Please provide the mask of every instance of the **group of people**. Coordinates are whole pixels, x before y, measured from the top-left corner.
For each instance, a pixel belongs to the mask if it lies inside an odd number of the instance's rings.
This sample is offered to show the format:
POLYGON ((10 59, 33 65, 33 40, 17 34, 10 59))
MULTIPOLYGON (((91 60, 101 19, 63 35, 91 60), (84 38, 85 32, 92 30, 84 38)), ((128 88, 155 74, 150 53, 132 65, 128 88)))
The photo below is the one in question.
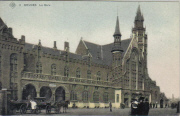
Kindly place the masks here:
POLYGON ((138 99, 140 100, 133 99, 131 103, 131 115, 148 115, 149 111, 149 104, 148 99, 143 100, 145 99, 143 98, 138 99))
POLYGON ((150 103, 150 108, 157 108, 157 102, 155 103, 150 103))

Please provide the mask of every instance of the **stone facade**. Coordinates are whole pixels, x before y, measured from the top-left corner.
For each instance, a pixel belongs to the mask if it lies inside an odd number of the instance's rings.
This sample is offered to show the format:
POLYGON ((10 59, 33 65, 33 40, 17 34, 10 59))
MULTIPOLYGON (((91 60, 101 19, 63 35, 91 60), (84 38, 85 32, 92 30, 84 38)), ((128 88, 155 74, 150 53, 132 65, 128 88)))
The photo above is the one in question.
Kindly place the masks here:
POLYGON ((121 40, 121 36, 118 17, 117 19, 114 37, 114 42, 106 45, 100 45, 86 41, 81 39, 75 53, 71 53, 69 50, 69 43, 65 42, 64 50, 57 49, 56 42, 54 42, 54 47, 52 48, 45 47, 41 45, 41 41, 36 45, 30 44, 25 42, 25 36, 22 36, 19 40, 13 36, 12 28, 8 28, 6 24, 0 18, 0 85, 4 88, 11 90, 11 95, 12 99, 18 100, 38 97, 46 97, 49 101, 70 100, 71 102, 70 107, 75 103, 78 107, 90 106, 88 107, 103 107, 108 106, 109 101, 113 103, 113 107, 120 107, 120 103, 124 103, 128 107, 132 98, 138 98, 141 96, 148 98, 150 102, 160 102, 160 99, 166 99, 164 94, 160 93, 160 88, 157 86, 155 81, 152 81, 148 75, 147 60, 147 52, 148 40, 143 23, 144 19, 139 7, 135 18, 134 27, 132 30, 132 34, 130 38, 125 40, 121 40))

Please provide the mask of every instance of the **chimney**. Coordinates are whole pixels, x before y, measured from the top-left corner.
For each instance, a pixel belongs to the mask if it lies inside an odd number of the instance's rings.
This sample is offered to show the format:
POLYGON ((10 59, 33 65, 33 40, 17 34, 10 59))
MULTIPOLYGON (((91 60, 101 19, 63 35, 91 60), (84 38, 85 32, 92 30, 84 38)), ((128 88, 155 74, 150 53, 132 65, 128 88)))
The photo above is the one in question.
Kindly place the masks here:
POLYGON ((64 50, 68 52, 69 52, 69 42, 64 42, 64 50))
POLYGON ((13 34, 12 29, 13 28, 8 28, 10 34, 13 34))
POLYGON ((55 40, 54 43, 54 47, 52 48, 57 49, 56 42, 55 40))
POLYGON ((19 40, 21 44, 25 44, 25 36, 23 35, 21 35, 21 39, 19 40))
POLYGON ((23 35, 22 34, 21 39, 25 41, 25 36, 23 35))

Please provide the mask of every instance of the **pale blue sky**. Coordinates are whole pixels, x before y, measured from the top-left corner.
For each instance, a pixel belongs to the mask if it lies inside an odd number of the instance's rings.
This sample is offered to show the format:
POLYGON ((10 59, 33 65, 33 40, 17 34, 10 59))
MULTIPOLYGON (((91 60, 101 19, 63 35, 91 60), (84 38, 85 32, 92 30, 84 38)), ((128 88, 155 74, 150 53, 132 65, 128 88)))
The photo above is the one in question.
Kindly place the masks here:
POLYGON ((47 1, 35 2, 26 1, 22 2, 18 1, 15 1, 16 7, 14 8, 9 7, 10 2, 0 1, 0 17, 5 21, 8 26, 13 28, 13 33, 15 37, 19 39, 21 35, 26 35, 26 42, 31 43, 37 44, 40 38, 43 46, 53 47, 53 41, 57 41, 57 45, 58 49, 63 49, 64 45, 64 41, 70 42, 70 51, 74 52, 78 44, 81 37, 85 40, 95 43, 100 44, 107 44, 113 41, 113 36, 117 14, 117 9, 118 7, 118 12, 120 24, 120 28, 122 35, 122 39, 129 38, 131 33, 131 29, 133 25, 134 19, 138 5, 139 3, 141 6, 141 11, 143 12, 145 21, 143 25, 146 25, 146 31, 148 34, 148 68, 149 76, 154 80, 155 80, 160 87, 162 92, 165 92, 166 96, 171 98, 173 93, 177 98, 179 95, 179 2, 111 2, 92 2, 88 1, 84 2, 69 2, 55 1, 51 2, 47 1), (33 4, 34 2, 37 6, 36 7, 30 6, 24 6, 24 4, 33 4), (51 6, 46 6, 40 7, 39 4, 48 4, 51 6), (21 7, 18 5, 21 4, 21 7))

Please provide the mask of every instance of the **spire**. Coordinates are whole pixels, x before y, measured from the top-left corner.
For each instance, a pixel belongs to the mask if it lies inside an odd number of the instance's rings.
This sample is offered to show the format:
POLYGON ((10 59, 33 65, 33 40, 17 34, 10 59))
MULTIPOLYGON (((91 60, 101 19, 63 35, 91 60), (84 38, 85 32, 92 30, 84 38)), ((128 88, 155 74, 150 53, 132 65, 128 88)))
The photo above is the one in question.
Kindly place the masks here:
POLYGON ((1 18, 0 16, 0 26, 4 25, 4 23, 2 19, 1 18))
POLYGON ((119 25, 119 20, 117 15, 117 18, 115 30, 114 37, 116 35, 120 35, 121 36, 119 25))
POLYGON ((39 39, 38 47, 39 46, 41 46, 41 40, 39 39))
POLYGON ((140 6, 139 4, 136 15, 135 20, 144 20, 143 16, 141 12, 140 6))

